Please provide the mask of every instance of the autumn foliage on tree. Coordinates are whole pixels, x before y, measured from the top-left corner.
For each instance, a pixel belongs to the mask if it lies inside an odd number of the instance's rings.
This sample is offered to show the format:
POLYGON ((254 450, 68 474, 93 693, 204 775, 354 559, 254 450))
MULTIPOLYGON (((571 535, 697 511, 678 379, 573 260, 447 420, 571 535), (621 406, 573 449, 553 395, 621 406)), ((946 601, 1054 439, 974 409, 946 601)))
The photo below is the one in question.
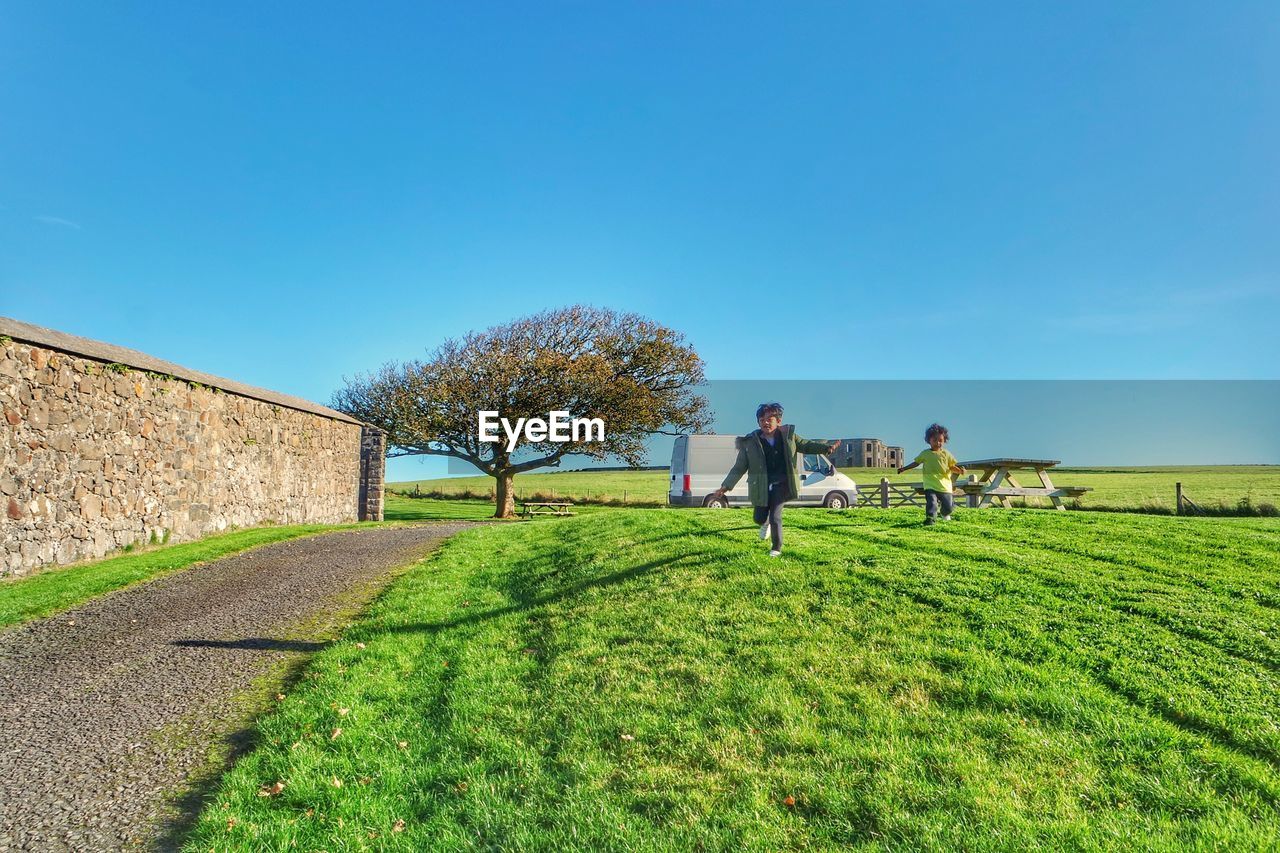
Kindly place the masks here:
POLYGON ((614 457, 634 466, 644 464, 646 439, 655 433, 697 432, 707 425, 707 400, 696 392, 703 379, 703 361, 680 334, 645 317, 586 306, 574 306, 540 313, 441 344, 426 361, 390 363, 373 373, 344 379, 345 387, 333 395, 332 407, 386 431, 389 456, 442 455, 465 460, 496 479, 496 518, 514 515, 513 476, 518 473, 556 464, 567 454, 583 454, 595 459, 614 457), (506 442, 482 443, 478 435, 479 411, 493 411, 514 424, 518 418, 546 418, 551 411, 568 411, 571 418, 601 418, 606 426, 604 441, 522 442, 513 454, 508 452, 506 442))

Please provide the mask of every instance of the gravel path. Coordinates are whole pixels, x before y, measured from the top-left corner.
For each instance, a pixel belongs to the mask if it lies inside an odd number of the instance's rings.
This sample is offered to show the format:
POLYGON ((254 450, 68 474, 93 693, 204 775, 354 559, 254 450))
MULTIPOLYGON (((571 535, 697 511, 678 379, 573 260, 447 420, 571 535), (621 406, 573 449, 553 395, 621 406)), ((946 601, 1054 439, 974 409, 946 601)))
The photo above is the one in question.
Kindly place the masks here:
POLYGON ((467 523, 441 523, 325 534, 264 546, 108 595, 59 615, 0 632, 0 850, 102 850, 171 846, 198 802, 187 802, 175 816, 172 801, 195 781, 193 774, 207 767, 210 746, 226 742, 244 722, 243 691, 255 678, 271 672, 283 678, 282 664, 321 647, 338 614, 368 601, 398 568, 418 559, 467 523))

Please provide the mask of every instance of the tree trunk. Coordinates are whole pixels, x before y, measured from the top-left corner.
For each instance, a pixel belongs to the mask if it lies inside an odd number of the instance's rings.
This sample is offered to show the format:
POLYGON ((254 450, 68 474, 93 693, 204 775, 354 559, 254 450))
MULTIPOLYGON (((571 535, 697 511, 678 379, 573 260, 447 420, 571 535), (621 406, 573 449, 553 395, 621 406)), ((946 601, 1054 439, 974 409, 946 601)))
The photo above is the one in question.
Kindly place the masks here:
POLYGON ((496 480, 495 513, 494 518, 514 518, 514 500, 513 481, 514 475, 507 471, 502 471, 494 475, 496 480))

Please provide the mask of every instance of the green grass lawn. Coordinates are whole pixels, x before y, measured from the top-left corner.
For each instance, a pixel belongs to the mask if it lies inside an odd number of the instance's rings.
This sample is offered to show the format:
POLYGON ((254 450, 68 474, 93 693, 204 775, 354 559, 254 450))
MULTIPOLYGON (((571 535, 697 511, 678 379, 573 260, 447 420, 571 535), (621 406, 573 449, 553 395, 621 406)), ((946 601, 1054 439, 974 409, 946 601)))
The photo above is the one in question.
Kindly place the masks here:
MULTIPOLYGON (((1204 507, 1235 507, 1241 498, 1247 497, 1254 506, 1265 503, 1280 507, 1280 466, 1188 466, 1180 467, 1116 468, 1107 469, 1061 468, 1050 473, 1056 485, 1085 486, 1095 489, 1080 499, 1084 508, 1155 510, 1173 510, 1175 503, 1175 483, 1181 481, 1190 497, 1204 507)), ((518 496, 540 492, 578 499, 606 497, 638 503, 665 504, 670 474, 665 471, 616 472, 556 472, 520 474, 514 479, 518 496)), ((492 477, 478 476, 391 483, 388 488, 410 492, 416 484, 422 491, 440 490, 449 495, 469 491, 487 495, 493 488, 492 477)), ((847 468, 841 470, 865 489, 873 487, 885 476, 892 482, 920 482, 919 469, 899 475, 892 469, 847 468)), ((1020 481, 1024 485, 1040 485, 1033 472, 1024 472, 1020 481)), ((1030 499, 1030 505, 1036 505, 1040 499, 1030 499)))
POLYGON ((341 640, 314 658, 307 678, 259 724, 259 745, 226 776, 189 839, 188 849, 817 850, 849 845, 906 849, 1275 849, 1280 805, 1280 521, 1024 511, 958 511, 955 522, 923 529, 920 511, 788 511, 786 556, 770 560, 746 512, 636 510, 530 524, 486 525, 460 534, 398 581, 341 640))
POLYGON ((194 542, 146 548, 142 551, 61 568, 51 568, 29 577, 0 581, 0 628, 57 613, 100 595, 143 581, 262 545, 327 531, 353 528, 358 525, 290 525, 252 528, 211 536, 194 542))

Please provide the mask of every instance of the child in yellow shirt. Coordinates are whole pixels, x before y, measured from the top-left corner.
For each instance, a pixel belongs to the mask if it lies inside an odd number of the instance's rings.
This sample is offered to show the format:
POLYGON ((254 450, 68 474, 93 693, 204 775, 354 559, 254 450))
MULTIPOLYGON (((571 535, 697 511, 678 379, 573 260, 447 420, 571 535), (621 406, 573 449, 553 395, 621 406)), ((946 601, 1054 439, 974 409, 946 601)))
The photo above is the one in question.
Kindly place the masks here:
POLYGON ((926 526, 934 524, 940 506, 942 511, 942 520, 949 521, 954 507, 951 474, 963 475, 967 472, 944 446, 949 437, 947 428, 934 422, 926 430, 925 439, 929 445, 929 449, 921 451, 912 463, 897 469, 899 474, 923 465, 924 484, 926 503, 926 526))

